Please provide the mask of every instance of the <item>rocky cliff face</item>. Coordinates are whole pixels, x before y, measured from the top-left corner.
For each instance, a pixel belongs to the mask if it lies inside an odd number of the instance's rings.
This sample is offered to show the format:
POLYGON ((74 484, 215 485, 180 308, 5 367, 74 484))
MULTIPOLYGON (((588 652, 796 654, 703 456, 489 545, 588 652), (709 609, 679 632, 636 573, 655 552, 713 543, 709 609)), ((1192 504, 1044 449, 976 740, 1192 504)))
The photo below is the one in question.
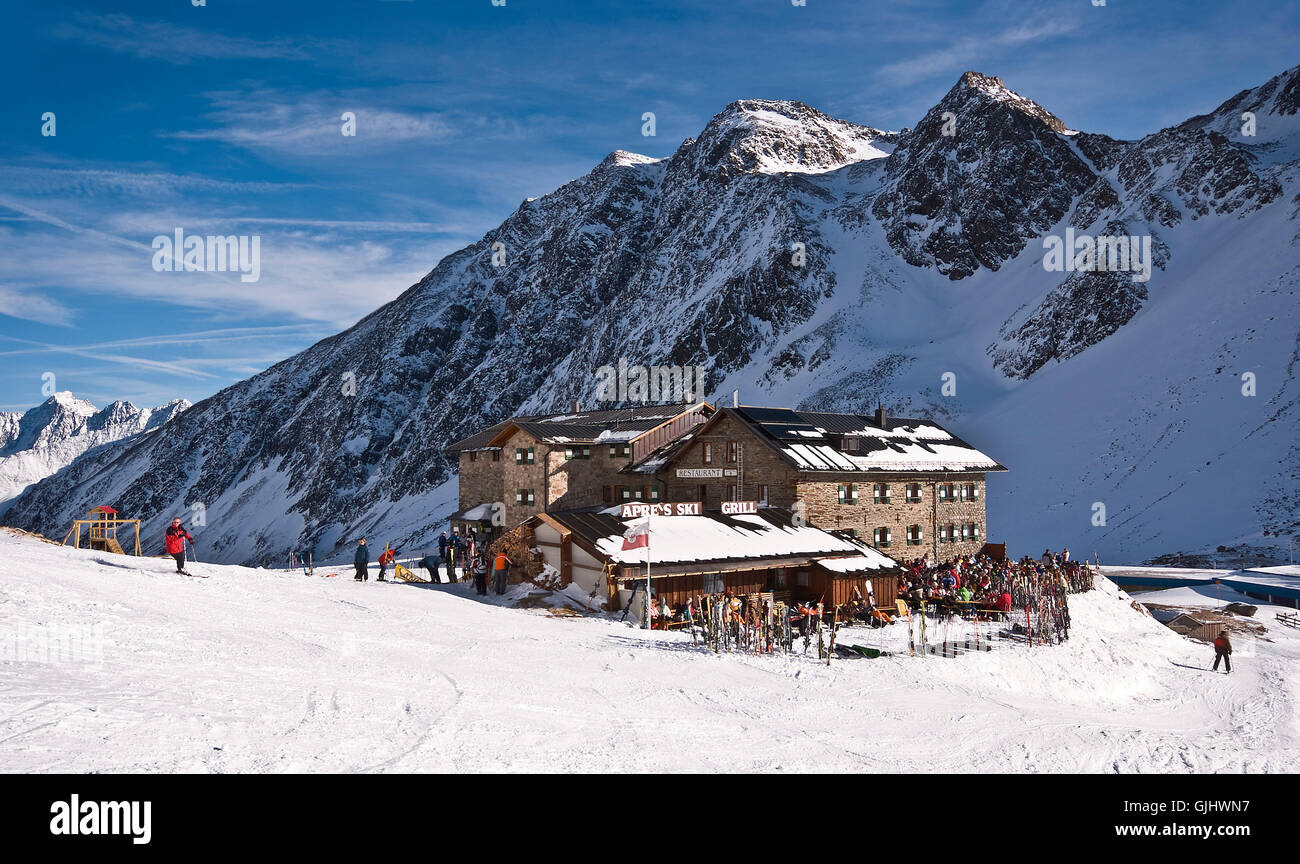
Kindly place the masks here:
POLYGON ((1133 142, 1078 131, 994 78, 968 72, 910 131, 891 133, 830 118, 801 103, 751 100, 732 103, 666 160, 615 151, 586 176, 527 202, 478 242, 445 258, 419 283, 351 328, 185 411, 165 429, 95 451, 24 494, 5 519, 23 528, 50 530, 94 502, 146 517, 151 531, 197 502, 206 508, 205 541, 216 561, 277 562, 292 548, 312 548, 322 561, 362 532, 418 548, 454 499, 444 444, 512 413, 595 403, 598 367, 614 363, 704 365, 711 396, 739 388, 744 402, 858 411, 882 399, 892 410, 935 414, 1013 470, 991 488, 989 536, 1032 543, 1086 542, 1134 561, 1146 549, 1193 543, 1206 529, 1183 518, 1204 505, 1185 496, 1213 496, 1213 543, 1296 529, 1289 478, 1300 466, 1294 443, 1281 431, 1295 420, 1297 233, 1297 70, 1293 69, 1201 116, 1133 142), (1149 238, 1151 279, 1135 282, 1130 272, 1045 270, 1044 240, 1066 233, 1149 238), (1236 396, 1241 372, 1258 372, 1259 396, 1236 396), (1111 522, 1094 527, 1089 507, 1109 500, 1111 522), (1231 486, 1244 470, 1257 479, 1255 490, 1231 486), (1245 112, 1255 116, 1255 135, 1241 134, 1245 112))

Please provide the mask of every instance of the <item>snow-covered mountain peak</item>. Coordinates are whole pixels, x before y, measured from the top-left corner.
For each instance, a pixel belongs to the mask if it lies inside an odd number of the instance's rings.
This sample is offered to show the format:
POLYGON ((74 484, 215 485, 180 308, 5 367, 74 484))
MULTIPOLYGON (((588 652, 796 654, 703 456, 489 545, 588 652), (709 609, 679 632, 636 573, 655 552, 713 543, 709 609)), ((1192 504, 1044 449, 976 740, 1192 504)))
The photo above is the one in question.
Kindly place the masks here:
POLYGON ((697 172, 727 178, 744 173, 822 173, 864 160, 883 158, 892 151, 895 134, 832 118, 801 102, 790 100, 737 100, 714 116, 697 139, 687 141, 673 158, 684 157, 697 172))
POLYGON ((128 401, 118 400, 101 410, 88 401, 74 396, 70 391, 60 391, 25 413, 0 415, 0 512, 25 487, 59 470, 90 449, 127 438, 168 422, 191 404, 180 398, 152 410, 138 408, 128 401))
POLYGON ((624 167, 653 164, 662 160, 625 150, 619 149, 613 151, 594 169, 592 174, 610 168, 624 167))
POLYGON ((58 391, 47 399, 41 407, 47 408, 51 411, 58 411, 73 415, 88 416, 95 414, 99 410, 89 401, 75 396, 71 391, 58 391))
POLYGON ((1009 88, 997 77, 984 75, 972 70, 963 74, 957 83, 940 104, 942 111, 946 102, 950 107, 952 100, 968 101, 972 98, 1000 104, 1041 122, 1054 132, 1063 133, 1070 131, 1064 122, 1032 100, 1022 96, 1009 88))

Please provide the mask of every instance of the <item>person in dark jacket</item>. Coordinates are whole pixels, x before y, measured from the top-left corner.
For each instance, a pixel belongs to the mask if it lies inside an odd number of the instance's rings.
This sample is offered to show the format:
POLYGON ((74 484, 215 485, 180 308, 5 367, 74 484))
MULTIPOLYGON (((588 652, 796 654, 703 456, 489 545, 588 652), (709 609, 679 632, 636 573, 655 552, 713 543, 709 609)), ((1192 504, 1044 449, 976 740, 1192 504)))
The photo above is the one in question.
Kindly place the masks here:
POLYGON ((1231 673, 1231 662, 1230 657, 1232 653, 1232 648, 1228 632, 1225 628, 1214 641, 1215 655, 1215 659, 1212 670, 1217 671, 1221 660, 1225 663, 1225 673, 1231 673))
POLYGON ((171 525, 165 531, 165 551, 172 556, 176 563, 176 572, 188 575, 185 569, 186 560, 185 541, 193 542, 193 537, 183 528, 180 517, 172 519, 171 525))
POLYGON ((448 537, 446 532, 444 531, 439 538, 438 542, 439 554, 439 558, 445 562, 447 558, 448 537))
POLYGON ((363 537, 359 542, 354 557, 354 564, 356 571, 353 581, 368 581, 368 574, 369 552, 366 541, 363 537))

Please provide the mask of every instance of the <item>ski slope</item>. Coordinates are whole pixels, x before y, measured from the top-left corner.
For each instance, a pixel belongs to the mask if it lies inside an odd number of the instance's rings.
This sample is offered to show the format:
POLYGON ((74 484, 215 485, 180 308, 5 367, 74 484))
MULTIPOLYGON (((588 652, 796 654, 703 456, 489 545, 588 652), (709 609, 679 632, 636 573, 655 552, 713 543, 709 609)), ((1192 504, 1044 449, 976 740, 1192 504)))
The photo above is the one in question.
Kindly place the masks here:
MULTIPOLYGON (((1110 585, 1072 600, 1073 638, 1063 647, 1032 649, 1017 646, 955 659, 892 657, 821 664, 805 656, 715 656, 693 648, 688 634, 645 633, 603 616, 554 616, 545 607, 521 608, 475 597, 467 586, 354 583, 345 570, 335 578, 223 565, 190 564, 207 579, 176 576, 170 561, 126 557, 60 547, 0 530, 0 768, 8 772, 196 772, 621 771, 1294 772, 1300 769, 1300 633, 1270 629, 1267 641, 1237 646, 1238 668, 1231 676, 1207 672, 1213 654, 1133 610, 1127 597, 1110 585), (87 638, 69 658, 32 656, 42 639, 72 630, 92 634, 97 625, 103 641, 87 638)), ((867 629, 842 630, 842 642, 871 644, 867 629)))

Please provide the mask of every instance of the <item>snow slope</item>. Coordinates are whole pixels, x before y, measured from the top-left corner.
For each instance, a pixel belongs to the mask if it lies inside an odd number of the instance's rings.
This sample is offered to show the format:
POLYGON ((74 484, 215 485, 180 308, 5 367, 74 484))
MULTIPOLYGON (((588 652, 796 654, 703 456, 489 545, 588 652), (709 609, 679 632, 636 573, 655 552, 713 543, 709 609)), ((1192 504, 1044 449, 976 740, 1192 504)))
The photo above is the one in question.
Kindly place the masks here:
MULTIPOLYGON (((461 587, 365 583, 225 565, 191 565, 210 579, 176 577, 167 562, 67 549, 0 531, 0 645, 10 658, 58 632, 101 626, 102 646, 77 662, 5 662, 0 682, 0 764, 5 771, 229 772, 234 771, 662 771, 1281 772, 1300 770, 1300 637, 1275 632, 1230 676, 1209 673, 1207 651, 1132 610, 1128 599, 1110 586, 1071 600, 1075 638, 1057 648, 1009 648, 955 659, 890 657, 823 664, 804 657, 715 656, 692 647, 689 635, 642 632, 603 617, 554 617, 543 608, 514 608, 474 598, 461 587)), ((873 644, 866 630, 844 630, 842 641, 873 644)))

